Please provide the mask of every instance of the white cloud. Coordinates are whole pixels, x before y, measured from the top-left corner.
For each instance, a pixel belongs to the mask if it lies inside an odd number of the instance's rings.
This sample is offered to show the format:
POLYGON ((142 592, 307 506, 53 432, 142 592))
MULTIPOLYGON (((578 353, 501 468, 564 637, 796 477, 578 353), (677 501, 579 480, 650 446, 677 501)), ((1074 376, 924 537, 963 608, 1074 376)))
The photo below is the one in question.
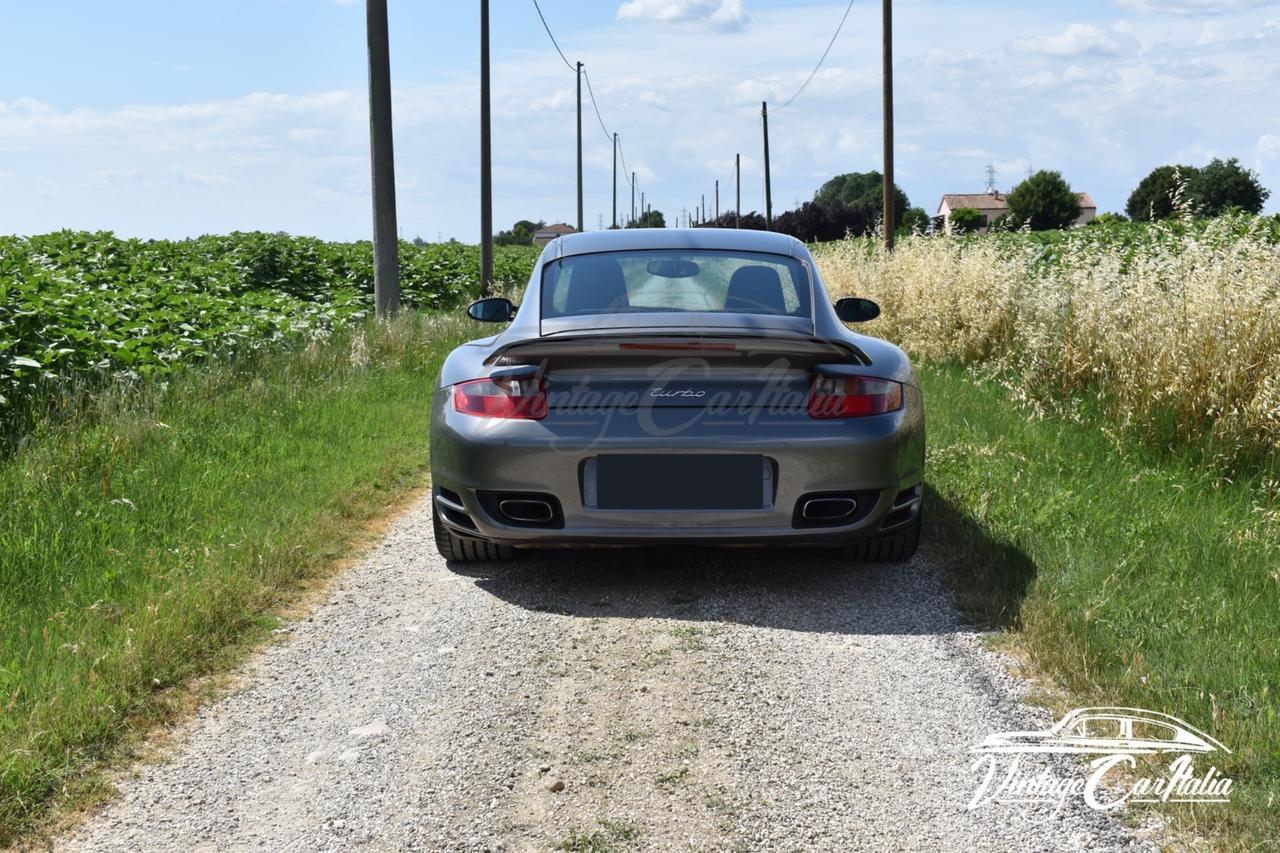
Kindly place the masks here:
POLYGON ((1015 48, 1023 52, 1044 54, 1054 56, 1106 55, 1121 55, 1137 49, 1137 41, 1126 32, 1107 31, 1089 24, 1071 24, 1063 32, 1051 35, 1042 35, 1016 41, 1015 48))
POLYGON ((177 172, 177 177, 184 183, 201 186, 213 186, 224 185, 230 183, 230 179, 224 175, 188 169, 182 169, 177 172))
POLYGON ((1280 161, 1280 135, 1272 134, 1266 134, 1259 138, 1255 150, 1256 159, 1260 163, 1273 160, 1280 161))
POLYGON ((617 14, 618 20, 644 20, 663 23, 690 24, 700 24, 723 30, 738 30, 744 28, 750 20, 743 10, 742 0, 629 0, 619 7, 617 14))
POLYGON ((1117 0, 1118 5, 1122 7, 1150 13, 1189 15, 1213 15, 1264 8, 1268 6, 1276 5, 1277 0, 1117 0))

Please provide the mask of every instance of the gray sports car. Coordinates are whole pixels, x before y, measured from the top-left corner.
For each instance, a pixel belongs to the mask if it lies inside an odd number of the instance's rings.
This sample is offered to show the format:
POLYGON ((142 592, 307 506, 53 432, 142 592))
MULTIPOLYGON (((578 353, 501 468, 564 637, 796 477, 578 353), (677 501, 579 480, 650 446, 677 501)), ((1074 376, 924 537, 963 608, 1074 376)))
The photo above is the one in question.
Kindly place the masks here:
POLYGON ((888 342, 851 332, 842 324, 874 319, 880 308, 869 300, 848 297, 832 305, 812 257, 801 241, 760 231, 636 229, 566 235, 548 244, 537 261, 520 308, 503 298, 482 299, 467 308, 473 320, 510 323, 500 334, 461 345, 444 362, 433 399, 430 446, 436 544, 446 560, 495 561, 526 547, 665 544, 803 545, 839 547, 848 559, 902 561, 913 555, 919 537, 925 441, 923 400, 906 354, 888 342))

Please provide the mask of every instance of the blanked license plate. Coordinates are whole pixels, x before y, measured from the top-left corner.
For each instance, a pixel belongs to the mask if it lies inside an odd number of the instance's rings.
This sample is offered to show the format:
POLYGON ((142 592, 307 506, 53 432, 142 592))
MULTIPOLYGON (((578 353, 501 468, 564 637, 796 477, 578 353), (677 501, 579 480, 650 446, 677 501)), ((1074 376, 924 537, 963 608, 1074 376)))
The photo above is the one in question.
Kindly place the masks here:
POLYGON ((595 461, 596 508, 612 510, 757 510, 766 508, 768 485, 764 456, 745 454, 609 454, 599 456, 595 461))

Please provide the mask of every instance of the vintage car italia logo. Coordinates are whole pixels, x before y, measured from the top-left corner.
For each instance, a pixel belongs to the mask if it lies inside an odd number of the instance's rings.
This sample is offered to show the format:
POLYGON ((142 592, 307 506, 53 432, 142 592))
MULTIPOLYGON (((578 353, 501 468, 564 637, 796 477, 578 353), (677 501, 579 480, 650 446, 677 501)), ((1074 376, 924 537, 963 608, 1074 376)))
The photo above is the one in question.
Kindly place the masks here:
POLYGON ((978 785, 968 809, 975 809, 987 803, 1016 803, 1045 802, 1061 807, 1069 797, 1081 796, 1090 808, 1112 812, 1128 803, 1228 803, 1232 781, 1212 764, 1213 753, 1231 754, 1227 747, 1208 734, 1170 715, 1136 708, 1102 707, 1073 710, 1048 730, 1003 732, 990 735, 970 750, 981 755, 970 768, 979 774, 978 785), (1087 774, 1062 776, 1052 767, 1026 767, 1028 755, 1057 753, 1099 756, 1089 761, 1087 774), (1199 755, 1208 769, 1200 770, 1194 763, 1199 755), (1156 756, 1140 766, 1136 756, 1156 756))

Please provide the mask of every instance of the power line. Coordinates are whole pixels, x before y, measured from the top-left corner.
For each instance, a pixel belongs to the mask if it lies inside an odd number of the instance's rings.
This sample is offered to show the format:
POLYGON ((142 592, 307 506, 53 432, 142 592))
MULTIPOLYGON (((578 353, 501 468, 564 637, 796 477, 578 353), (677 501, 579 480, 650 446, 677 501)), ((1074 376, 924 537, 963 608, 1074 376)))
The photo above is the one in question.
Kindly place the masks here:
MULTIPOLYGON (((583 74, 584 80, 586 81, 589 95, 593 108, 601 128, 608 140, 612 143, 614 135, 607 127, 603 119, 596 100, 594 94, 588 73, 584 67, 583 74)), ((619 134, 618 146, 620 158, 624 169, 624 176, 629 186, 630 182, 629 171, 626 167, 625 155, 623 152, 621 139, 619 134)))
POLYGON ((595 98, 588 73, 584 67, 583 74, 584 78, 587 84, 588 91, 591 102, 601 128, 608 140, 612 141, 613 135, 608 129, 603 121, 602 117, 595 98))
POLYGON ((630 171, 627 167, 621 139, 619 137, 618 146, 619 154, 624 170, 624 177, 628 185, 631 185, 630 171))
POLYGON ((814 77, 823 64, 840 33, 852 8, 854 0, 850 0, 842 18, 826 49, 812 72, 795 93, 786 101, 779 106, 775 107, 775 111, 784 108, 797 99, 814 77))
MULTIPOLYGON (((570 62, 556 40, 540 7, 538 0, 533 0, 533 4, 549 38, 566 67, 578 74, 578 66, 570 62)), ((581 75, 586 82, 590 100, 601 129, 612 145, 614 139, 614 134, 608 130, 598 106, 590 79, 585 67, 581 67, 581 75)), ((619 155, 624 169, 624 177, 629 187, 631 184, 630 171, 627 167, 620 137, 617 143, 619 155)))
POLYGON ((571 71, 576 70, 574 65, 570 63, 558 44, 537 1, 533 0, 533 4, 552 43, 560 57, 565 64, 571 71))

